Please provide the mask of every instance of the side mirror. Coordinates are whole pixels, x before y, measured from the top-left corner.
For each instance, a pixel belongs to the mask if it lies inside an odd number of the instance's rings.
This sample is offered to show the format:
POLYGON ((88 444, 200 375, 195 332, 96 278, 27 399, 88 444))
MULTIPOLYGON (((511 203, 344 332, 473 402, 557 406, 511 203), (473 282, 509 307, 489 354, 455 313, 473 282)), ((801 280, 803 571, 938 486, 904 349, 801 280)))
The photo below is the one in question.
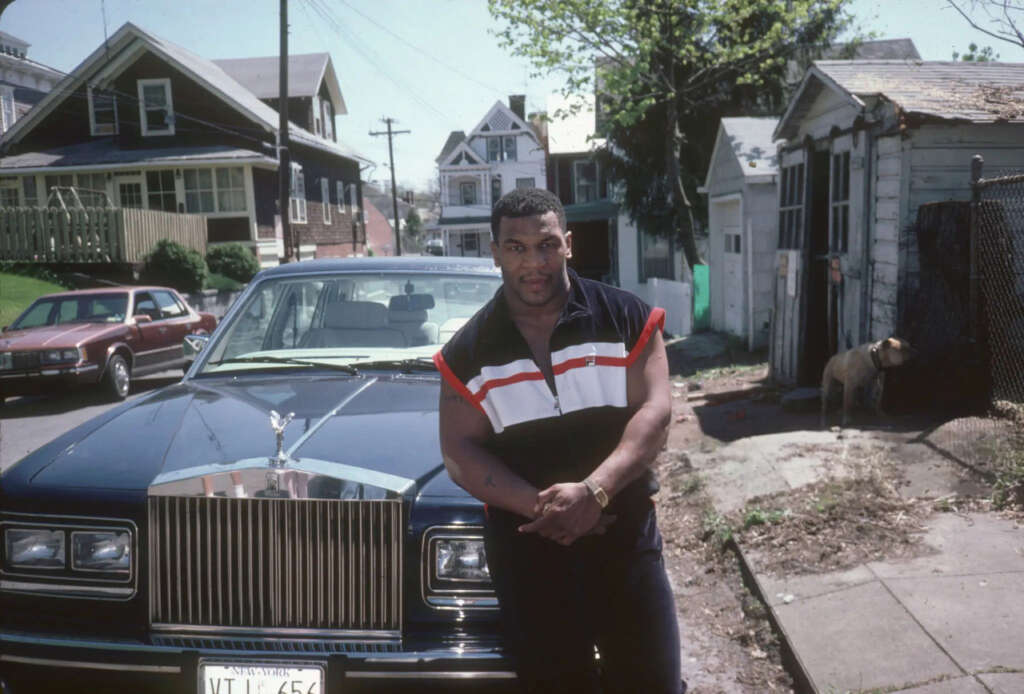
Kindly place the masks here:
POLYGON ((196 356, 206 347, 210 339, 210 334, 188 334, 183 341, 183 355, 185 362, 185 369, 190 368, 196 356))
POLYGON ((136 325, 140 325, 152 322, 152 318, 148 315, 143 313, 133 315, 133 319, 136 325))

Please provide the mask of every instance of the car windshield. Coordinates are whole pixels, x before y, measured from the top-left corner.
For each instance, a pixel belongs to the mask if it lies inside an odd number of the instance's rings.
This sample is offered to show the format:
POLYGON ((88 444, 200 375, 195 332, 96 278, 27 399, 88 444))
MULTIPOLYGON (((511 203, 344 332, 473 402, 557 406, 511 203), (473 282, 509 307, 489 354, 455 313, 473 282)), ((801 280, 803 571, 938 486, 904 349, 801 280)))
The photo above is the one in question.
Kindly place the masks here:
POLYGON ((500 276, 454 274, 386 272, 322 274, 264 280, 244 296, 244 302, 228 320, 205 351, 206 357, 199 374, 246 369, 291 369, 348 365, 407 370, 430 366, 429 358, 494 294, 501 282, 500 276))
POLYGON ((124 292, 88 294, 37 299, 12 325, 11 329, 23 329, 77 322, 102 323, 117 323, 124 322, 128 304, 128 294, 124 292))

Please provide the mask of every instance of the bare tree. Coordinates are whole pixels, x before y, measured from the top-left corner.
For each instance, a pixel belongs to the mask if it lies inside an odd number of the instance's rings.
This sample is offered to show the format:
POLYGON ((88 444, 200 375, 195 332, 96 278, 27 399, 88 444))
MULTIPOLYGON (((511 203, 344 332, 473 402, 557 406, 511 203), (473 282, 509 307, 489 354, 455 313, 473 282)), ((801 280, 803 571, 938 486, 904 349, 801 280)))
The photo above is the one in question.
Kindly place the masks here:
POLYGON ((947 5, 955 10, 975 29, 993 38, 1013 44, 1024 48, 1024 0, 946 0, 947 5))

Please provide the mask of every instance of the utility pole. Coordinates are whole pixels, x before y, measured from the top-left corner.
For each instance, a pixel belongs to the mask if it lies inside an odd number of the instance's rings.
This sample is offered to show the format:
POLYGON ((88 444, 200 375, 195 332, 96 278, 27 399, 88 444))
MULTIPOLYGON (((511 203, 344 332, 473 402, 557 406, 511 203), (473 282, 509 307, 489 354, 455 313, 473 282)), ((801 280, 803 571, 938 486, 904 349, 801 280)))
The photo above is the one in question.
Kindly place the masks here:
POLYGON ((391 168, 391 182, 396 242, 396 255, 401 255, 400 222, 398 215, 395 169, 393 155, 392 139, 394 135, 410 133, 410 130, 392 131, 392 124, 396 121, 389 117, 380 119, 387 124, 387 132, 370 132, 370 136, 376 136, 387 135, 388 139, 390 170, 391 168))
POLYGON ((291 174, 289 142, 288 91, 288 23, 287 18, 288 0, 280 0, 280 44, 279 67, 279 107, 278 153, 279 169, 279 206, 285 262, 290 262, 298 257, 297 250, 293 242, 290 224, 290 194, 291 174))

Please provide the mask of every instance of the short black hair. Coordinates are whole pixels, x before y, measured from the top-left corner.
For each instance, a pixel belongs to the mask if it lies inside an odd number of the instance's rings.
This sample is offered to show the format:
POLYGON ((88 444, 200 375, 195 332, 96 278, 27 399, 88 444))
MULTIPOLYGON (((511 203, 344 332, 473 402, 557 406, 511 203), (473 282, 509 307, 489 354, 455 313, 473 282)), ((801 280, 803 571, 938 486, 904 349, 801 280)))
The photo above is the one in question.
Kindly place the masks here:
POLYGON ((504 217, 511 218, 518 218, 544 214, 548 212, 555 212, 557 216, 563 235, 566 231, 566 218, 564 208, 556 195, 548 190, 536 188, 517 188, 502 196, 494 206, 491 215, 491 235, 494 242, 498 241, 500 220, 504 217))

